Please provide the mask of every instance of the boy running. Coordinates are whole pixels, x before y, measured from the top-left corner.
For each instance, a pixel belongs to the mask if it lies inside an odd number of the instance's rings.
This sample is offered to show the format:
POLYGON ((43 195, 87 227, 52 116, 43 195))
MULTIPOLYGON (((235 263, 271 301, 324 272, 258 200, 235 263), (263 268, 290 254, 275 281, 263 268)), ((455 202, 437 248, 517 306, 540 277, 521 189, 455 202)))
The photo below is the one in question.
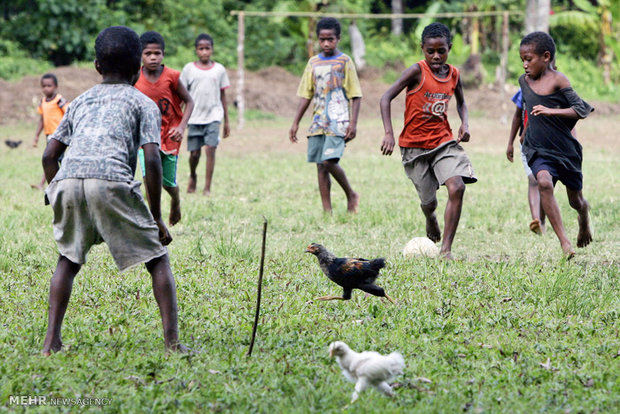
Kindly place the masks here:
POLYGON ((403 89, 407 89, 405 113, 405 124, 399 138, 402 161, 407 175, 414 184, 421 202, 421 208, 426 218, 426 229, 427 237, 435 242, 441 240, 441 234, 435 213, 437 206, 436 192, 440 184, 445 185, 448 192, 448 199, 444 215, 444 234, 440 253, 447 259, 452 259, 451 248, 460 218, 465 185, 477 181, 470 161, 459 142, 469 142, 470 136, 468 128, 468 111, 465 103, 460 75, 457 68, 446 63, 452 45, 450 31, 446 26, 440 23, 433 23, 424 28, 421 41, 421 46, 425 59, 409 67, 381 98, 380 105, 385 134, 381 147, 383 155, 391 155, 395 145, 391 116, 391 102, 403 89), (461 125, 455 140, 447 118, 448 102, 453 95, 456 99, 457 111, 461 120, 461 125))
POLYGON ((60 254, 50 287, 48 328, 42 351, 45 356, 62 349, 61 327, 70 297, 74 278, 81 268, 92 245, 105 241, 120 271, 144 262, 152 278, 153 288, 163 323, 165 344, 168 349, 182 351, 186 349, 178 340, 177 308, 176 291, 166 247, 173 240, 161 217, 160 202, 162 177, 159 151, 160 133, 160 114, 156 104, 133 87, 139 73, 141 50, 139 37, 135 32, 124 26, 108 27, 98 34, 95 43, 95 67, 103 78, 103 82, 86 91, 75 100, 50 140, 43 155, 43 166, 48 184, 46 196, 54 211, 54 235, 60 254), (139 187, 140 183, 133 180, 136 167, 137 150, 143 147, 146 167, 145 181, 150 199, 150 211, 144 203, 139 187), (64 152, 65 157, 59 169, 58 159, 64 152))
MULTIPOLYGON (((40 83, 44 98, 41 99, 36 111, 40 114, 40 118, 33 143, 33 147, 37 147, 40 134, 43 130, 47 139, 54 132, 60 123, 68 107, 68 103, 61 95, 57 93, 58 85, 57 77, 51 73, 46 73, 41 78, 40 83)), ((44 189, 45 177, 44 173, 39 184, 31 184, 32 188, 44 189)))
POLYGON ((533 32, 524 37, 520 44, 520 55, 525 73, 519 79, 519 84, 523 94, 523 104, 528 116, 528 122, 524 134, 523 151, 538 183, 543 209, 559 240, 565 256, 569 259, 573 257, 575 253, 564 229, 558 204, 554 196, 554 185, 559 180, 565 185, 570 206, 578 212, 579 232, 577 238, 577 247, 585 247, 593 240, 589 223, 589 206, 582 193, 582 147, 571 132, 578 120, 587 117, 594 109, 577 95, 566 76, 554 69, 552 63, 555 57, 555 44, 551 36, 543 32, 533 32))
POLYGON ((211 60, 214 45, 212 37, 204 33, 197 36, 195 43, 195 49, 198 57, 197 61, 186 64, 181 73, 181 79, 196 104, 189 120, 188 139, 188 149, 190 153, 190 178, 187 191, 191 193, 195 193, 197 182, 196 169, 200 160, 202 146, 206 146, 206 178, 203 195, 210 195, 212 179, 215 165, 216 150, 220 140, 219 136, 220 124, 224 119, 223 135, 226 139, 230 133, 228 111, 225 90, 231 85, 224 66, 211 60))
MULTIPOLYGON (((192 99, 184 85, 179 81, 180 72, 169 68, 162 64, 164 56, 165 45, 163 37, 158 32, 150 31, 144 33, 140 38, 142 49, 142 66, 139 79, 134 86, 154 101, 159 108, 161 115, 161 141, 160 154, 162 163, 163 179, 163 188, 171 197, 169 223, 172 227, 181 220, 181 213, 180 198, 176 178, 179 151, 185 130, 194 105, 192 99), (185 114, 181 108, 181 102, 185 102, 185 114)), ((139 158, 143 175, 145 170, 143 150, 139 150, 139 158)))
POLYGON ((339 160, 343 156, 345 144, 355 138, 362 92, 354 65, 351 58, 337 49, 340 39, 341 27, 339 21, 333 18, 324 18, 317 23, 316 32, 322 52, 310 59, 302 76, 297 93, 300 98, 296 114, 289 132, 289 138, 293 144, 298 142, 297 134, 299 123, 311 101, 313 102, 313 116, 308 135, 308 149, 307 162, 317 163, 318 184, 324 212, 331 213, 332 209, 330 192, 331 186, 330 174, 342 188, 347 198, 347 212, 356 213, 360 197, 351 187, 344 170, 339 164, 339 160))

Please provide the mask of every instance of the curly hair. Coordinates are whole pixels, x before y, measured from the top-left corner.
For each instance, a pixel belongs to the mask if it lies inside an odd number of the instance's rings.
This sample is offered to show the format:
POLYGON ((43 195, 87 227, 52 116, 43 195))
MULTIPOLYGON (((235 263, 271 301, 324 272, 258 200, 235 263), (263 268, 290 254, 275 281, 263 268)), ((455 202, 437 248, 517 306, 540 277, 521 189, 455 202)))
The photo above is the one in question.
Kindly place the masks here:
POLYGON ((555 57, 556 49, 555 43, 552 37, 548 33, 540 31, 536 31, 538 32, 533 32, 525 36, 520 42, 520 46, 529 45, 534 45, 534 50, 537 55, 542 56, 547 50, 550 54, 550 61, 554 61, 555 57))
POLYGON ((421 39, 422 45, 427 38, 437 38, 441 37, 445 38, 449 46, 451 43, 451 36, 450 29, 445 25, 441 23, 435 22, 425 27, 422 33, 421 39))
POLYGON ((198 43, 201 41, 205 40, 210 42, 212 48, 214 45, 213 39, 209 34, 203 33, 202 33, 198 35, 195 40, 195 47, 198 47, 198 43))
POLYGON ((340 37, 341 31, 341 27, 340 23, 337 19, 329 17, 321 19, 318 23, 316 27, 316 33, 318 37, 320 30, 333 30, 336 37, 340 37))
POLYGON ((140 69, 141 55, 141 48, 140 39, 135 31, 125 26, 112 26, 101 31, 98 35, 95 41, 95 50, 96 58, 102 74, 115 73, 130 77, 134 75, 140 69))
POLYGON ((40 81, 42 82, 45 79, 51 79, 53 83, 57 88, 58 84, 58 80, 56 76, 52 73, 46 73, 41 77, 40 81))
POLYGON ((142 47, 142 51, 148 44, 157 44, 160 48, 163 53, 165 50, 165 43, 163 38, 161 34, 155 31, 147 31, 140 36, 140 40, 142 47))

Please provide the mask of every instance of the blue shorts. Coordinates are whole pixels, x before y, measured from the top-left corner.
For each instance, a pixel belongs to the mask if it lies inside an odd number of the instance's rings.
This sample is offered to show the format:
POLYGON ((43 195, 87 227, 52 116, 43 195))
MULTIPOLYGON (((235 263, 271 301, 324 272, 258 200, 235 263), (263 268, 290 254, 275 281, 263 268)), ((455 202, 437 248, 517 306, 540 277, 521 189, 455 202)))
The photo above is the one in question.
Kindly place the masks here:
POLYGON ((539 172, 545 170, 549 172, 553 179, 554 186, 558 180, 561 182, 568 188, 575 191, 580 191, 583 187, 583 176, 581 172, 572 171, 568 170, 561 165, 540 157, 535 157, 529 165, 535 178, 539 172))
POLYGON ((339 160, 343 156, 345 145, 344 137, 339 136, 321 135, 308 136, 308 141, 307 162, 320 163, 327 160, 339 160))

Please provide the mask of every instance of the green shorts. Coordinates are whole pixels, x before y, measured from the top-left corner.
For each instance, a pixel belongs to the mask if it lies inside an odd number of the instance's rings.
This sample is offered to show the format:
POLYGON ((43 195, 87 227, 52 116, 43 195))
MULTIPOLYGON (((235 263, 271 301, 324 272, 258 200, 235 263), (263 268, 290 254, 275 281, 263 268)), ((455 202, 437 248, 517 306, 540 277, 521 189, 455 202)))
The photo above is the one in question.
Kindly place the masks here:
POLYGON ((422 205, 427 205, 436 200, 436 192, 440 185, 442 185, 450 178, 457 176, 461 176, 465 184, 473 183, 477 181, 470 160, 462 147, 454 141, 449 141, 433 149, 411 148, 401 147, 402 162, 407 176, 411 179, 416 188, 422 205))
POLYGON ((345 145, 344 137, 339 136, 321 135, 308 136, 307 162, 320 163, 327 160, 339 160, 343 156, 345 145))
MULTIPOLYGON (((160 151, 161 160, 162 164, 162 168, 163 186, 168 187, 177 187, 176 179, 176 175, 178 159, 178 155, 174 155, 166 154, 160 151)), ((144 153, 141 147, 138 152, 138 156, 143 178, 145 175, 145 164, 144 153)))

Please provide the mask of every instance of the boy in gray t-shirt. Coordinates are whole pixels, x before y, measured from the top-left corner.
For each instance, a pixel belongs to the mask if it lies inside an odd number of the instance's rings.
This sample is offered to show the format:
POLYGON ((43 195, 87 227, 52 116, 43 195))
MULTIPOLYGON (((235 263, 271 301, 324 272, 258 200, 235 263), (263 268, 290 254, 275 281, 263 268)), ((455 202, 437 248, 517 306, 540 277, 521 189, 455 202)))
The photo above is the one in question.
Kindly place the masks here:
POLYGON ((103 82, 88 90, 75 100, 50 140, 43 156, 43 168, 49 185, 46 191, 46 199, 52 206, 54 213, 53 229, 60 255, 50 286, 48 328, 42 352, 46 355, 62 349, 61 326, 71 293, 73 280, 86 260, 87 253, 93 245, 105 241, 120 271, 143 262, 152 276, 154 293, 161 313, 166 348, 183 351, 187 349, 178 341, 177 306, 175 284, 165 246, 173 240, 161 217, 160 204, 162 173, 159 151, 160 135, 160 113, 155 103, 131 86, 137 79, 141 58, 140 42, 136 33, 127 27, 115 26, 102 31, 95 40, 96 70, 103 75, 103 82), (145 181, 151 204, 150 211, 144 202, 139 187, 140 183, 133 180, 136 167, 137 151, 140 146, 144 149, 146 168, 145 181), (63 162, 59 169, 58 159, 64 153, 63 162))

